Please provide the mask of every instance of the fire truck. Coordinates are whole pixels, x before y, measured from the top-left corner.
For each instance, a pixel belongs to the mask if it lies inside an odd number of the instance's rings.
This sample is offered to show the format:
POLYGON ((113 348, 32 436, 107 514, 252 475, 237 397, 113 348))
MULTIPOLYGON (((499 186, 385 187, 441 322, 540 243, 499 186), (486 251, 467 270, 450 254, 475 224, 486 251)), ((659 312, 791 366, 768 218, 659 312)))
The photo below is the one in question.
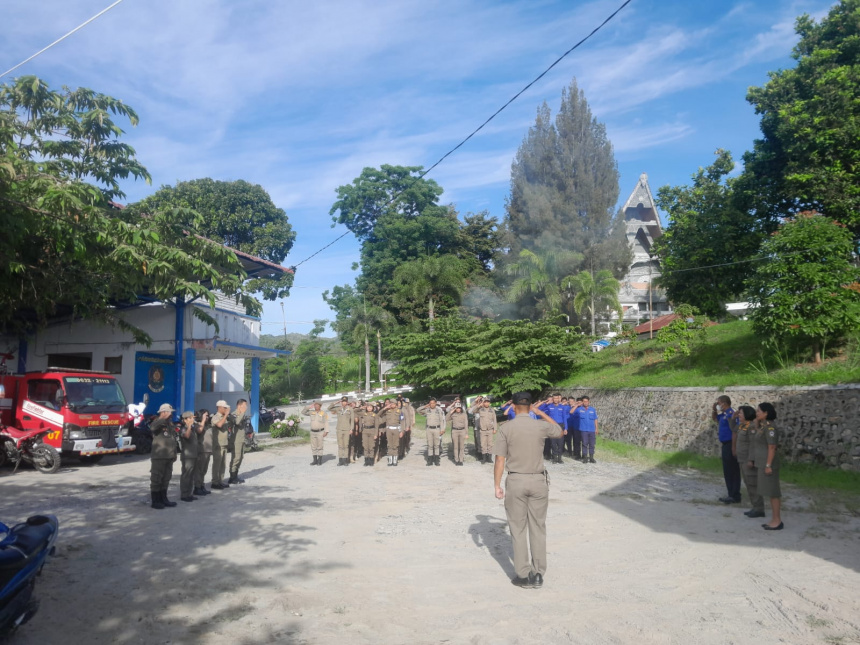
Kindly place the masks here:
POLYGON ((97 461, 107 454, 132 452, 135 448, 128 434, 126 401, 119 383, 110 373, 60 368, 49 368, 41 372, 29 372, 23 375, 9 374, 0 375, 0 382, 5 388, 5 397, 0 402, 0 420, 2 424, 24 430, 49 430, 42 441, 67 455, 75 455, 86 461, 97 461))

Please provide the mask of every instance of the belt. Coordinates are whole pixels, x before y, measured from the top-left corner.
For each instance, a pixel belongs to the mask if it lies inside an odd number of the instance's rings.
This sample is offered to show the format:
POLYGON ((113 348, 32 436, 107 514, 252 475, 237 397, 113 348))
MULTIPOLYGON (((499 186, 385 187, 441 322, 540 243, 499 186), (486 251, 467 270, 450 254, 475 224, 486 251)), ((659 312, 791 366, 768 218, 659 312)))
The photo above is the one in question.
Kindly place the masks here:
POLYGON ((520 473, 516 472, 508 471, 507 475, 545 475, 547 471, 543 471, 534 473, 520 473))
POLYGON ((427 429, 438 429, 442 426, 427 426, 427 429))
POLYGON ((311 432, 322 432, 326 429, 311 429, 311 432))

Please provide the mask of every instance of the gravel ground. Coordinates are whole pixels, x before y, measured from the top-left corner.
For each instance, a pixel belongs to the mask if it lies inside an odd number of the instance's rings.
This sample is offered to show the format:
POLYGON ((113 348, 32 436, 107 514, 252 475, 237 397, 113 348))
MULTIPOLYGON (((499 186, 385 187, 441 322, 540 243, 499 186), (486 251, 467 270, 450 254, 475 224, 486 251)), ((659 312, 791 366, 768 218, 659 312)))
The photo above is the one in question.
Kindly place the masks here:
MULTIPOLYGON (((95 466, 71 465, 55 475, 0 471, 0 519, 10 524, 36 512, 54 512, 61 522, 57 556, 50 561, 36 587, 43 604, 38 615, 15 636, 14 643, 207 643, 470 643, 474 645, 520 643, 860 643, 860 517, 826 509, 786 486, 785 531, 765 532, 738 507, 714 503, 722 492, 719 481, 688 471, 646 470, 601 459, 596 465, 549 465, 552 480, 548 527, 549 570, 542 590, 520 590, 509 583, 513 570, 503 504, 493 497, 491 467, 468 458, 464 468, 444 459, 441 467, 425 467, 420 431, 412 453, 396 467, 337 467, 333 433, 326 440, 327 459, 323 467, 311 468, 309 446, 281 444, 245 456, 245 484, 169 510, 149 509, 147 458, 112 457, 95 466)), ((170 496, 178 499, 178 467, 170 496)))

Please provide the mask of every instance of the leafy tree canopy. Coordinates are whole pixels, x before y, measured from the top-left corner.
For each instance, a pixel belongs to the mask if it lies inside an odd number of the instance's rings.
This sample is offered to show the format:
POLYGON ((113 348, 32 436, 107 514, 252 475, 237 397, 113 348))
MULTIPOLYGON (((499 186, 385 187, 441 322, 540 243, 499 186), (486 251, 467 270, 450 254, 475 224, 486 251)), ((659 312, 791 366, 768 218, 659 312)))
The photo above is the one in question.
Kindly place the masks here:
POLYGON ((794 68, 772 72, 765 86, 750 89, 747 98, 761 116, 762 137, 744 157, 745 169, 741 184, 757 214, 773 227, 784 214, 808 210, 815 210, 852 227, 855 233, 860 232, 860 73, 860 0, 842 0, 834 5, 827 16, 817 23, 808 15, 801 15, 795 24, 800 40, 792 53, 798 64, 794 68))
MULTIPOLYGON (((156 193, 129 207, 128 213, 140 216, 166 209, 178 207, 195 211, 200 215, 198 232, 205 237, 279 265, 283 263, 293 245, 296 236, 283 209, 276 207, 267 192, 261 186, 242 181, 221 181, 205 178, 178 183, 174 186, 162 186, 156 193)), ((283 273, 279 279, 250 279, 245 288, 252 292, 262 292, 264 299, 272 300, 288 296, 293 277, 292 273, 283 273)))
POLYGON ((737 204, 732 180, 727 179, 735 166, 729 151, 718 150, 716 160, 708 168, 701 168, 692 176, 693 182, 690 186, 664 186, 659 189, 656 201, 658 206, 669 215, 669 224, 653 246, 652 253, 661 259, 662 269, 659 286, 665 289, 670 300, 677 303, 688 303, 712 318, 722 318, 725 314, 725 304, 740 297, 744 291, 744 281, 753 269, 751 263, 733 264, 756 255, 762 236, 757 219, 737 204), (719 265, 711 268, 697 268, 719 265))
POLYGON ((437 319, 434 332, 420 332, 408 333, 394 339, 391 354, 400 361, 397 370, 403 380, 435 393, 487 391, 496 396, 509 396, 514 391, 527 390, 536 392, 548 387, 568 375, 573 367, 588 354, 587 339, 547 322, 511 321, 475 323, 452 317, 437 319))
MULTIPOLYGON (((85 88, 52 90, 38 78, 28 75, 0 87, 0 221, 4 232, 0 244, 0 329, 5 334, 24 335, 60 316, 86 317, 118 325, 134 333, 138 342, 149 342, 148 335, 118 319, 113 304, 134 302, 143 293, 162 300, 181 298, 202 298, 214 306, 213 288, 241 300, 250 311, 259 312, 259 304, 243 287, 244 273, 233 251, 192 235, 202 223, 197 215, 180 207, 157 212, 146 222, 127 222, 110 200, 124 197, 118 182, 130 176, 149 181, 147 170, 138 162, 132 147, 119 141, 123 131, 114 119, 119 116, 134 125, 139 121, 133 109, 116 99, 85 88)), ((214 324, 213 320, 196 307, 195 314, 214 324)))

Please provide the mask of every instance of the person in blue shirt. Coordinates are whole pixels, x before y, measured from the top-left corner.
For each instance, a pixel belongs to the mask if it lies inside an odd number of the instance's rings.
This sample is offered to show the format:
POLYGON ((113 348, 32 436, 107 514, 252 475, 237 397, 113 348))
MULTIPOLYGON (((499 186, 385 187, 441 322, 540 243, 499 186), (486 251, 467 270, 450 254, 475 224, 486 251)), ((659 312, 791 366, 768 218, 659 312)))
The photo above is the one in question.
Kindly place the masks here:
POLYGON ((741 476, 739 463, 733 451, 732 438, 732 430, 730 421, 734 413, 729 396, 721 395, 714 403, 712 409, 712 417, 718 427, 718 439, 721 445, 721 454, 724 478, 727 490, 727 495, 719 500, 725 504, 739 503, 741 499, 741 476))
MULTIPOLYGON (((515 408, 513 402, 509 400, 501 409, 502 413, 506 415, 510 419, 514 419, 516 415, 515 408)), ((540 417, 532 411, 530 410, 528 414, 531 418, 535 419, 539 419, 540 417)))
MULTIPOLYGON (((538 408, 545 413, 564 430, 567 426, 568 416, 570 412, 570 406, 561 403, 561 394, 555 393, 552 398, 545 401, 538 408)), ((564 436, 548 440, 550 443, 551 454, 553 463, 562 463, 562 456, 564 441, 564 436)), ((546 447, 545 449, 545 458, 546 456, 546 447)))
POLYGON ((577 418, 575 423, 579 430, 581 437, 581 459, 582 463, 596 463, 594 457, 596 438, 598 431, 598 416, 596 410, 590 406, 590 401, 588 397, 582 397, 581 404, 573 413, 577 418))
POLYGON ((568 418, 568 423, 565 429, 564 445, 569 457, 576 460, 581 460, 581 445, 582 441, 579 429, 579 419, 575 412, 582 404, 582 396, 576 399, 570 398, 572 404, 568 418))

